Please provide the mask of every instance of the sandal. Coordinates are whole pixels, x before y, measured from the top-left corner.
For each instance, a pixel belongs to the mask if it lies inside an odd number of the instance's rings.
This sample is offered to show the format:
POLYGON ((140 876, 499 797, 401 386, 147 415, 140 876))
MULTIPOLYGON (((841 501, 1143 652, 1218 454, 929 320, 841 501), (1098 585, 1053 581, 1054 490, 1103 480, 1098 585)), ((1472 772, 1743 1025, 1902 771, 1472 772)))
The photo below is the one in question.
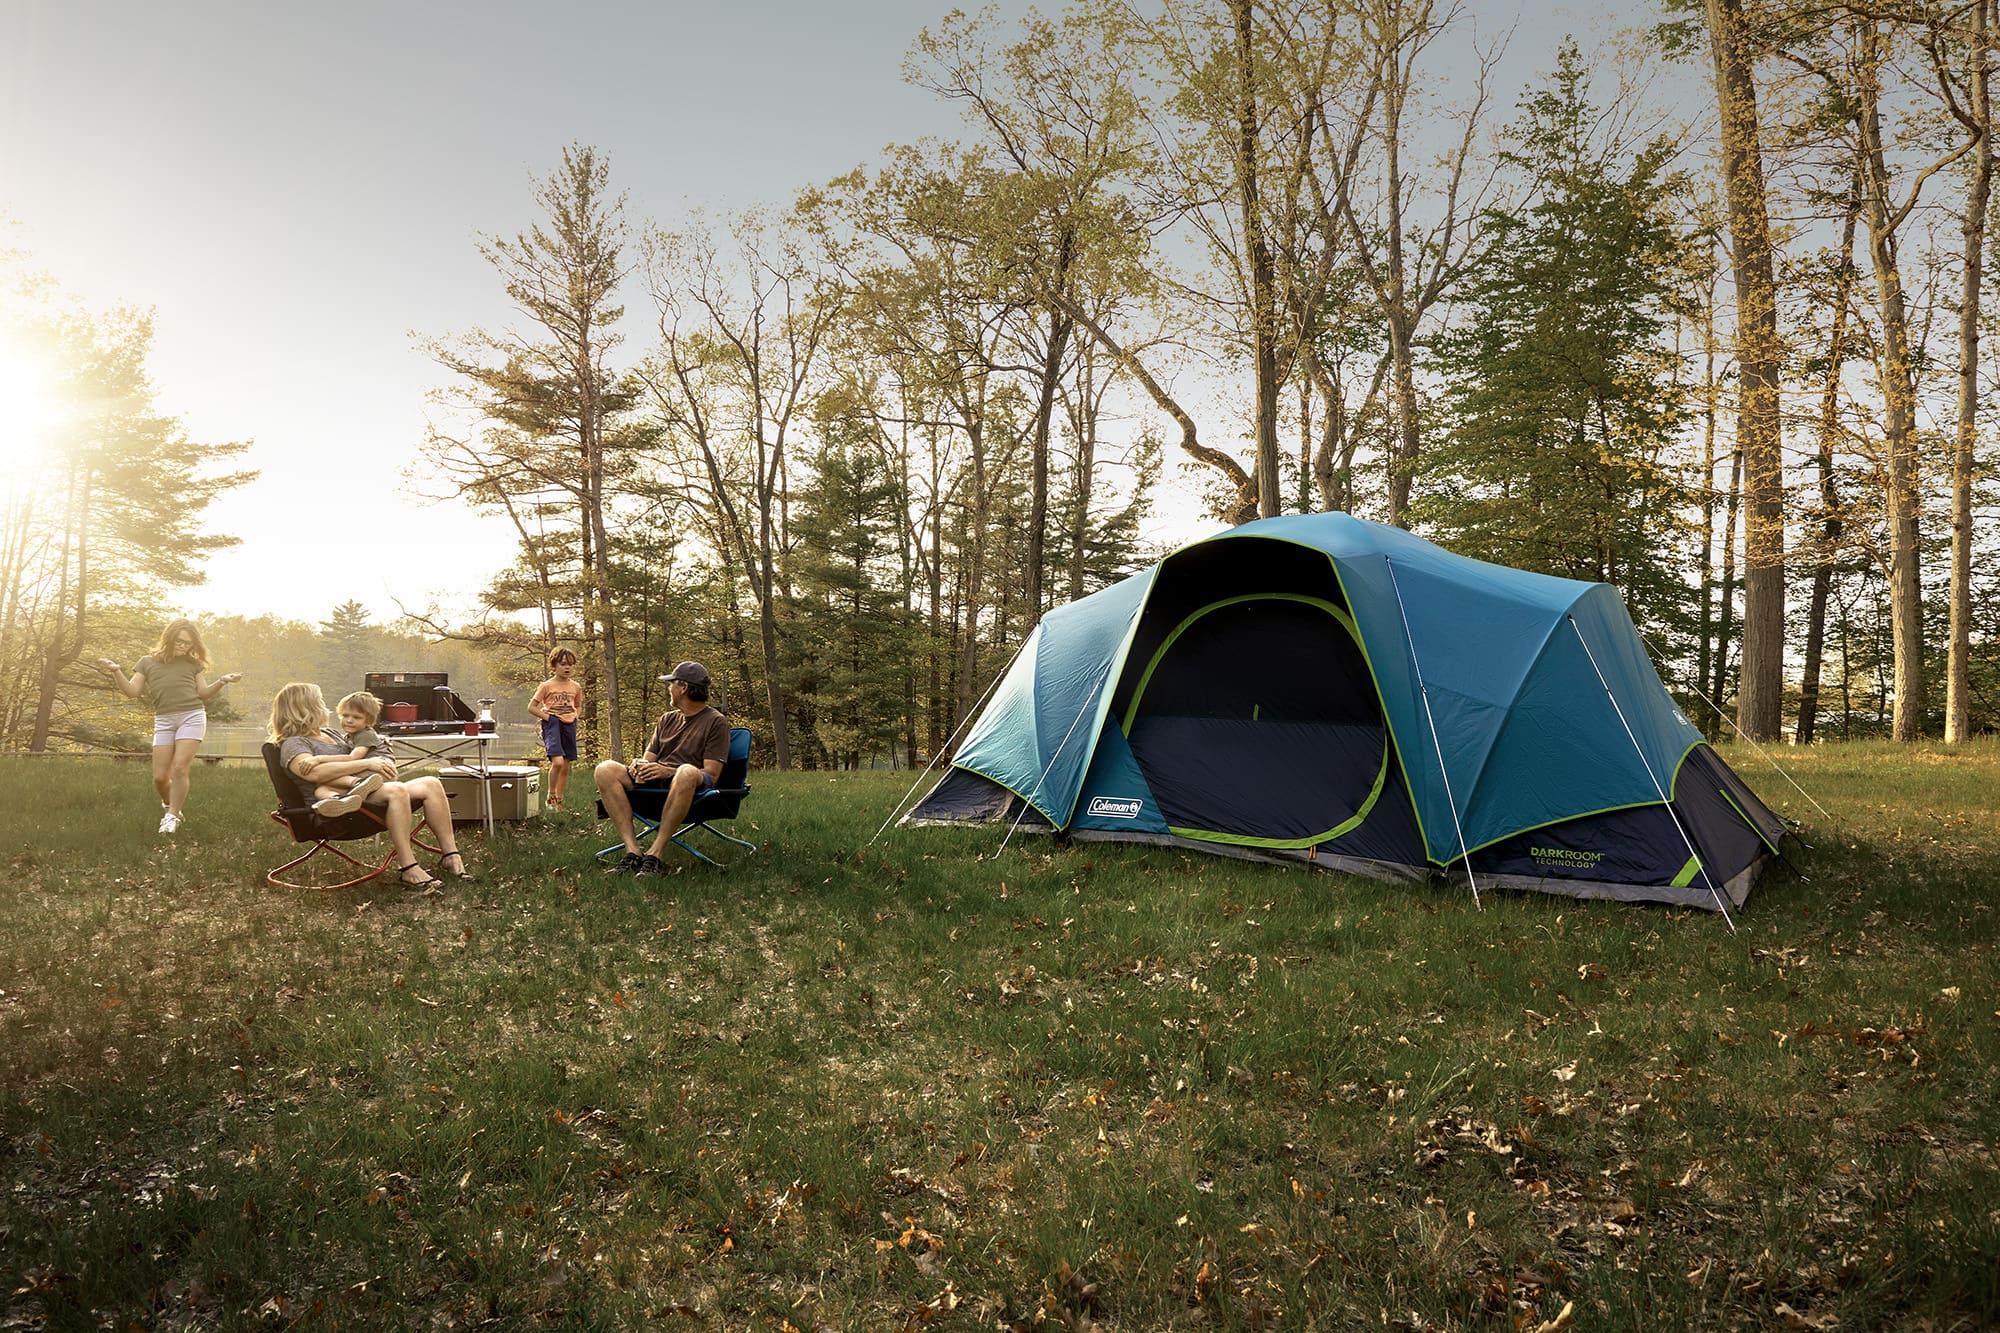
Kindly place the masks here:
POLYGON ((407 888, 425 891, 434 891, 442 888, 442 881, 432 876, 415 861, 406 865, 396 867, 401 883, 407 888), (418 871, 421 878, 415 880, 409 879, 409 871, 418 871))
POLYGON ((444 853, 440 858, 440 868, 459 880, 471 880, 476 877, 466 867, 462 853, 455 851, 444 853), (445 863, 456 859, 459 868, 454 871, 448 870, 445 863))

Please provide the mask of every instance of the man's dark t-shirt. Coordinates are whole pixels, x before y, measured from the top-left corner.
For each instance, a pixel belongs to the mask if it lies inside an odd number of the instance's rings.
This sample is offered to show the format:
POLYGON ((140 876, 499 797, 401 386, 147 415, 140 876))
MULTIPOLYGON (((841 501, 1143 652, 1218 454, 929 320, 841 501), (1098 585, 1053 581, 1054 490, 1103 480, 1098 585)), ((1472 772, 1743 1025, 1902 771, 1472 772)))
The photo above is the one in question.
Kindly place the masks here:
POLYGON ((656 762, 670 769, 684 763, 699 767, 711 759, 723 764, 728 759, 730 731, 726 717, 714 708, 706 705, 692 715, 682 713, 678 708, 669 710, 661 719, 646 750, 656 762))

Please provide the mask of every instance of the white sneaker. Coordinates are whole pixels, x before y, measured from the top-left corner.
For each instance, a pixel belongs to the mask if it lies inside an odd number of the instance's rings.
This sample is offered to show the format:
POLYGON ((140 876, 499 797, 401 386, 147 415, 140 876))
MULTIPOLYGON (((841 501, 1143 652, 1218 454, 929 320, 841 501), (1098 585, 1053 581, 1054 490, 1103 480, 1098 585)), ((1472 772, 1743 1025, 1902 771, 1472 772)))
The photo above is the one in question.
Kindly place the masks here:
POLYGON ((170 811, 163 812, 157 831, 162 834, 172 834, 177 830, 179 823, 179 816, 170 811))
POLYGON ((366 798, 385 783, 380 773, 369 773, 364 775, 342 796, 317 800, 312 807, 314 813, 324 818, 335 817, 351 813, 361 808, 366 798))

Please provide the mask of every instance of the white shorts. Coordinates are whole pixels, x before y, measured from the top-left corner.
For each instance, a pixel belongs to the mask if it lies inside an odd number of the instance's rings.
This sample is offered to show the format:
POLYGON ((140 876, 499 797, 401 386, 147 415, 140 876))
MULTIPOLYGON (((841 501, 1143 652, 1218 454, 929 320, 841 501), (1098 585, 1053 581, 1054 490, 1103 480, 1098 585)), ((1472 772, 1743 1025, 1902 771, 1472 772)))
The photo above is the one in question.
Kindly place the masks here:
POLYGON ((207 718, 205 709, 156 715, 153 747, 169 747, 182 740, 202 741, 205 737, 207 718))

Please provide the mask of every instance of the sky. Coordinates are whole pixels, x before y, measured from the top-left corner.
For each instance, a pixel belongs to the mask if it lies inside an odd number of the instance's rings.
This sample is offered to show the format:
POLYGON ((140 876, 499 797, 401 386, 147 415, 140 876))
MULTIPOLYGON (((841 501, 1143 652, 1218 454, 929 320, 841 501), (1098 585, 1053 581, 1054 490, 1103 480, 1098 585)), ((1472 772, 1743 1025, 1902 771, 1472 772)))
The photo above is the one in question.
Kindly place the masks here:
MULTIPOLYGON (((902 80, 910 41, 951 6, 919 0, 550 3, 347 0, 338 5, 202 0, 0 0, 0 239, 94 310, 129 305, 154 310, 156 401, 198 441, 252 441, 245 465, 261 475, 211 506, 209 528, 243 540, 210 560, 207 584, 173 593, 180 610, 197 615, 270 613, 313 622, 351 598, 385 624, 406 608, 466 616, 514 548, 506 522, 430 501, 413 465, 446 373, 423 351, 423 340, 512 323, 495 274, 477 252, 481 235, 510 236, 534 223, 531 190, 574 141, 603 152, 634 223, 784 203, 799 189, 878 159, 886 144, 961 133, 958 110, 902 80), (294 578, 302 558, 324 575, 308 592, 294 578)), ((1646 0, 1602 0, 1532 11, 1471 0, 1484 30, 1516 26, 1505 105, 1565 32, 1604 33, 1651 18, 1646 0)), ((1187 540, 1206 530, 1171 467, 1156 540, 1187 540)), ((628 292, 628 352, 642 339, 645 297, 628 292)), ((1027 0, 1001 0, 1001 16, 1024 14, 1027 0)))

